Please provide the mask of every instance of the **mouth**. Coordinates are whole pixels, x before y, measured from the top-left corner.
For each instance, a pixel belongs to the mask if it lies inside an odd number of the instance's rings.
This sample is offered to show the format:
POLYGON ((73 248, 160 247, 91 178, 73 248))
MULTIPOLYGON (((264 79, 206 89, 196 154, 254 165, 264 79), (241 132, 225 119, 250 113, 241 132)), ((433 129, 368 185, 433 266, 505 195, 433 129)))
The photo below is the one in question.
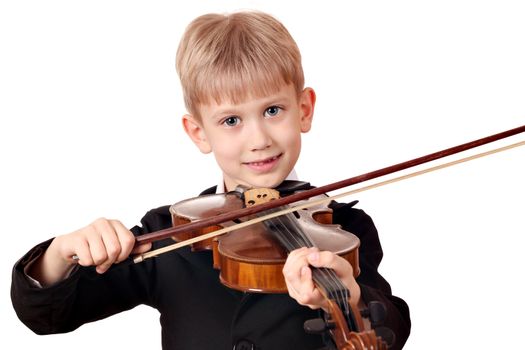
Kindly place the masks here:
POLYGON ((271 157, 251 162, 245 162, 243 163, 252 169, 257 171, 264 172, 270 171, 277 163, 280 158, 281 158, 282 154, 281 152, 281 154, 271 157))

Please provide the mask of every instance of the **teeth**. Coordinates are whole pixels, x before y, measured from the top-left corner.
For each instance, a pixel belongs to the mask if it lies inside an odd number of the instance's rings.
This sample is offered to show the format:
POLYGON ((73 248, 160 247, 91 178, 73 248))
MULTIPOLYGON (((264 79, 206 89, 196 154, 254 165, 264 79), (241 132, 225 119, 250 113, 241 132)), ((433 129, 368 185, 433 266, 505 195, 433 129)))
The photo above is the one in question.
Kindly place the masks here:
POLYGON ((268 159, 264 161, 258 162, 252 162, 252 164, 257 166, 265 164, 275 160, 276 158, 277 160, 277 156, 275 156, 273 157, 268 159))

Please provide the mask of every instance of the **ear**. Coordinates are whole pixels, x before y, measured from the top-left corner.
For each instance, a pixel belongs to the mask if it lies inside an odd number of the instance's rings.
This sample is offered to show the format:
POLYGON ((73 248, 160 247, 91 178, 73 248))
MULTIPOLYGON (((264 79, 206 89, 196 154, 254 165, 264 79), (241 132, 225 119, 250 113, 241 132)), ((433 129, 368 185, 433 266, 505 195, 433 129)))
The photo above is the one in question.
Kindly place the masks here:
POLYGON ((211 153, 211 147, 207 139, 201 122, 197 121, 192 115, 187 114, 182 117, 182 121, 183 127, 186 133, 199 149, 203 153, 211 153))
POLYGON ((300 114, 301 112, 300 118, 300 122, 301 132, 305 133, 308 132, 311 128, 314 111, 315 104, 316 100, 316 96, 314 90, 311 88, 305 88, 301 93, 299 98, 300 114))

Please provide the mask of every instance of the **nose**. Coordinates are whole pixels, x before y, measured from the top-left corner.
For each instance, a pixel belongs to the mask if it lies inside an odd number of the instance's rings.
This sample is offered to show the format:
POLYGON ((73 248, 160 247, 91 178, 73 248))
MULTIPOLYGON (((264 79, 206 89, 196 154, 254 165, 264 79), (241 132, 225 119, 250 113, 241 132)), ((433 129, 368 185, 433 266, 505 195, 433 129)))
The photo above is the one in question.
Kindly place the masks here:
POLYGON ((264 122, 260 120, 256 120, 258 121, 254 121, 248 131, 247 135, 249 146, 252 151, 263 150, 271 146, 272 142, 271 134, 264 122))

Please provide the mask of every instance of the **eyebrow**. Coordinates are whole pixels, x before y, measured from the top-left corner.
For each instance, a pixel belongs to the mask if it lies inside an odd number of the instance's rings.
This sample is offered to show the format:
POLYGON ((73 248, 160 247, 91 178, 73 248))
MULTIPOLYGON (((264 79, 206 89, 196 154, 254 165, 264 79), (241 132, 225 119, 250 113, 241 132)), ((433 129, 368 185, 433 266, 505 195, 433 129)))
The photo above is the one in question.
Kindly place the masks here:
POLYGON ((236 108, 232 106, 233 107, 227 107, 214 112, 211 116, 212 119, 218 119, 228 116, 238 115, 239 113, 238 109, 234 109, 236 108))
MULTIPOLYGON (((286 93, 278 94, 265 98, 264 96, 259 103, 256 104, 259 106, 271 106, 275 104, 285 103, 289 103, 290 99, 286 93)), ((212 119, 219 119, 225 116, 232 115, 236 115, 241 114, 239 109, 238 105, 230 105, 218 110, 213 114, 211 116, 212 119)))
POLYGON ((268 97, 267 100, 262 104, 270 105, 274 103, 282 102, 284 101, 289 102, 290 99, 288 95, 284 93, 282 94, 278 94, 268 97))

